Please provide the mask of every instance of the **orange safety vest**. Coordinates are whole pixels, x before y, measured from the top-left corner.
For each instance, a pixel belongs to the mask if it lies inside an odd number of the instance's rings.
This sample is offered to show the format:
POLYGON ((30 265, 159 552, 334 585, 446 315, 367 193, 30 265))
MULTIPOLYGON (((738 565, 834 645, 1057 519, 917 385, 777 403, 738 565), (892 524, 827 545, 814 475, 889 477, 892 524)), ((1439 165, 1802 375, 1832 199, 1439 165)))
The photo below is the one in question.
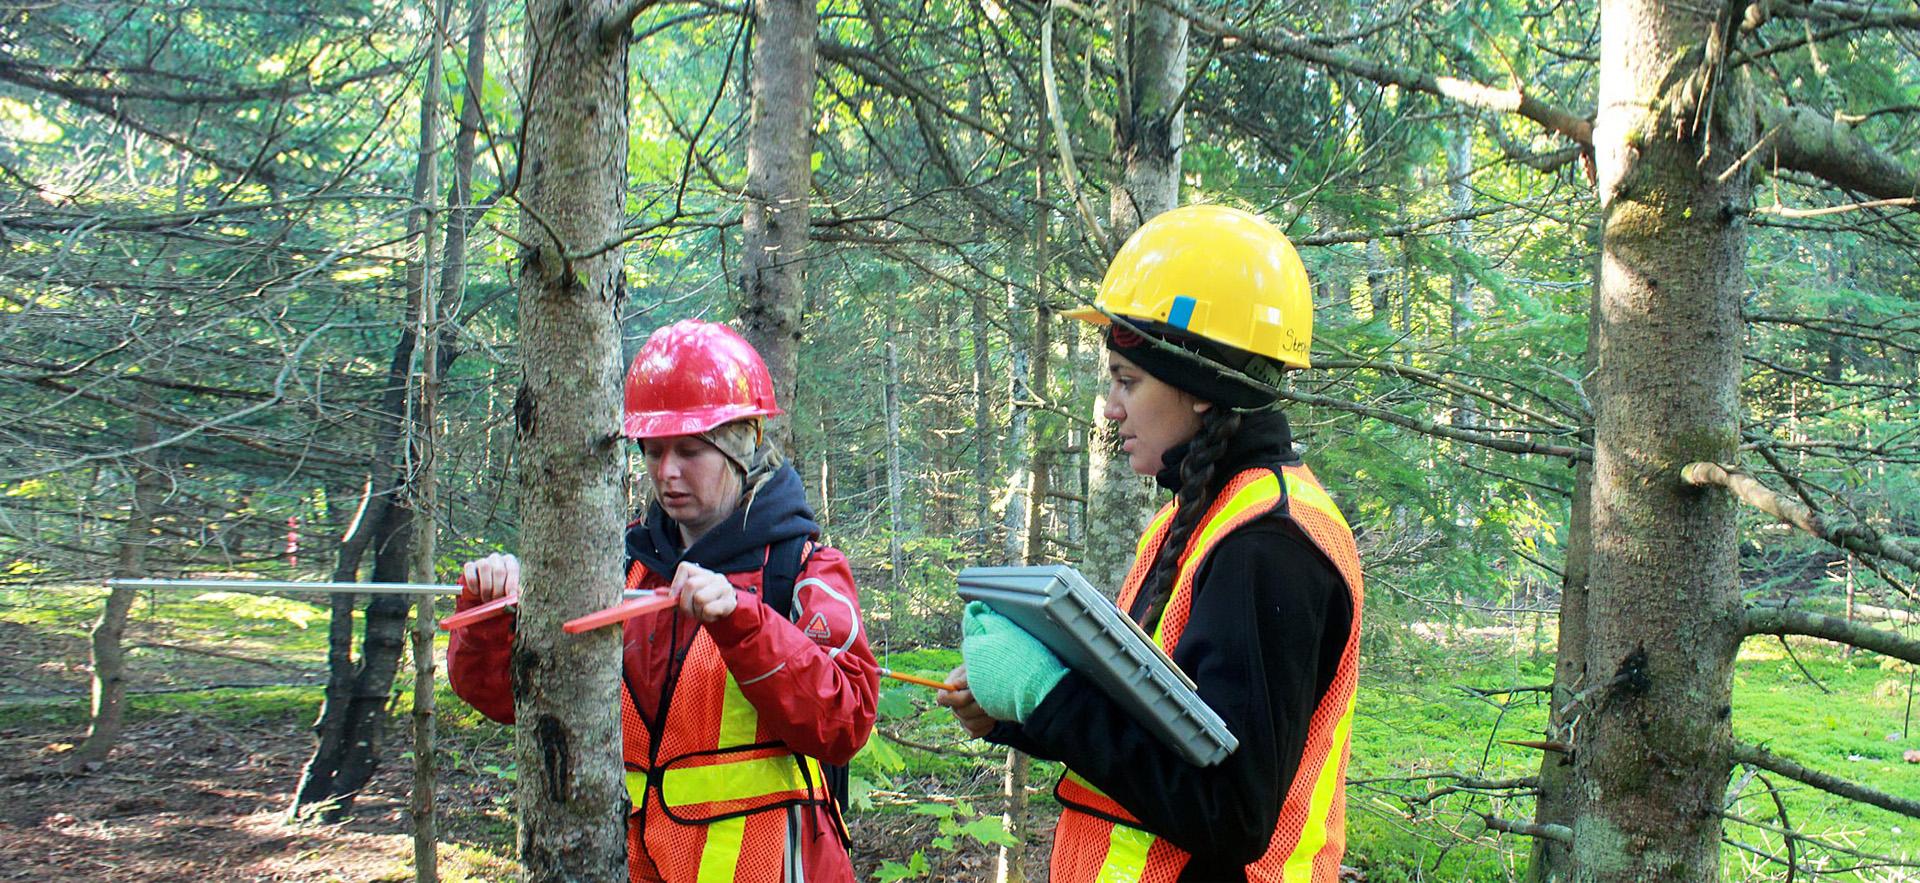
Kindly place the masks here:
MULTIPOLYGON (((1236 474, 1196 526, 1178 562, 1177 578, 1153 638, 1171 655, 1178 645, 1191 611, 1195 578, 1211 550, 1233 530, 1274 510, 1295 522, 1336 566, 1349 593, 1353 614, 1337 672, 1311 717, 1305 749, 1264 855, 1246 868, 1247 880, 1293 883, 1336 882, 1344 846, 1345 779, 1357 669, 1363 582, 1354 540, 1346 520, 1307 467, 1287 465, 1277 473, 1260 467, 1236 474)), ((1191 858, 1189 853, 1143 829, 1130 812, 1069 769, 1055 788, 1063 807, 1049 869, 1052 882, 1173 883, 1191 858)), ((1141 537, 1135 560, 1116 603, 1123 611, 1131 607, 1166 539, 1178 501, 1164 505, 1141 537)))
MULTIPOLYGON (((667 716, 662 733, 656 735, 638 712, 627 690, 621 690, 626 782, 634 814, 649 813, 649 800, 666 819, 650 814, 644 836, 648 854, 664 879, 704 883, 780 879, 789 848, 786 813, 771 811, 799 805, 821 805, 830 800, 820 762, 794 752, 769 733, 727 669, 714 641, 704 629, 697 629, 677 679, 668 686, 667 716)), ((646 573, 637 561, 629 573, 629 588, 637 588, 646 573)))

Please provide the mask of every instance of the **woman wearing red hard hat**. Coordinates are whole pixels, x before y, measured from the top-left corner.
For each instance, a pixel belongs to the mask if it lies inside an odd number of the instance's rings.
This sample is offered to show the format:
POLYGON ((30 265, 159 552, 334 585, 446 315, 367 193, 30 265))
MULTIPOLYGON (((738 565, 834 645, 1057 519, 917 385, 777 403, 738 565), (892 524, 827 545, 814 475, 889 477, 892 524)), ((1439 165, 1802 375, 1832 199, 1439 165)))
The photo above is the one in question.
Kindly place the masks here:
MULTIPOLYGON (((762 419, 781 413, 763 360, 743 338, 724 325, 689 319, 655 331, 634 359, 625 382, 624 435, 640 442, 655 498, 626 534, 629 589, 670 589, 677 606, 625 620, 622 699, 623 749, 632 808, 628 817, 630 878, 636 881, 852 881, 853 874, 837 800, 844 800, 845 765, 866 742, 876 717, 877 667, 861 625, 857 596, 845 556, 814 541, 818 532, 798 474, 762 433, 762 419)), ((514 711, 509 670, 511 621, 497 618, 455 631, 448 652, 449 677, 457 694, 493 720, 512 723, 514 711)), ((519 564, 512 555, 496 554, 464 565, 461 610, 518 592, 519 564)))

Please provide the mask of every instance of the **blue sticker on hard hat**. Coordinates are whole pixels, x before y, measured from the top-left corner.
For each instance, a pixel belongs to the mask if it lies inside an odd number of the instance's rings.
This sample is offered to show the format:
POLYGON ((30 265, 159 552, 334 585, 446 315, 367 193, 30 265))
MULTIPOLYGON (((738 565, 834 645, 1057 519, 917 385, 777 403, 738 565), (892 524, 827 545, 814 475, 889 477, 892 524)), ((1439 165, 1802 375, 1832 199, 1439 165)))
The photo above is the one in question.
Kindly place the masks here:
POLYGON ((1169 325, 1183 329, 1187 328, 1191 320, 1195 305, 1195 300, 1191 297, 1182 295, 1174 298, 1167 321, 1169 325))

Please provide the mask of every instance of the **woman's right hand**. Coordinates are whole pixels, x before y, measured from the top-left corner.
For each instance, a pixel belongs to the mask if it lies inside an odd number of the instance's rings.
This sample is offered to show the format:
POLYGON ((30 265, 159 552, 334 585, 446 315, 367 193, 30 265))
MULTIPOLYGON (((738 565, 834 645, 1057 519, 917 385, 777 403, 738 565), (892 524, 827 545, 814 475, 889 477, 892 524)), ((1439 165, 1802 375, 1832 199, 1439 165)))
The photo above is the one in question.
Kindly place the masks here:
POLYGON ((504 553, 493 553, 484 558, 466 562, 462 570, 462 581, 465 594, 482 603, 489 602, 510 594, 517 594, 520 588, 520 566, 516 556, 504 553))
POLYGON ((939 691, 936 695, 936 703, 949 708, 963 728, 974 738, 984 738, 998 722, 977 704, 969 685, 966 666, 962 664, 951 671, 944 681, 957 689, 939 691))

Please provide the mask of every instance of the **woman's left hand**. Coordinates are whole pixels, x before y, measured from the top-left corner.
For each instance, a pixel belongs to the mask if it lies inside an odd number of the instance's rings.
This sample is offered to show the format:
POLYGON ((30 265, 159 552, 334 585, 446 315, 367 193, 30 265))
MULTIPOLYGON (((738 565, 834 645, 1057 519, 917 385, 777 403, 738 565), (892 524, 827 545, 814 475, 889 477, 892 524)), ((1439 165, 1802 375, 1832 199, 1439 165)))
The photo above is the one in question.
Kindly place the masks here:
POLYGON ((678 565, 670 589, 677 601, 678 609, 702 623, 712 623, 729 615, 737 608, 737 599, 734 587, 725 577, 691 562, 683 561, 678 565))

